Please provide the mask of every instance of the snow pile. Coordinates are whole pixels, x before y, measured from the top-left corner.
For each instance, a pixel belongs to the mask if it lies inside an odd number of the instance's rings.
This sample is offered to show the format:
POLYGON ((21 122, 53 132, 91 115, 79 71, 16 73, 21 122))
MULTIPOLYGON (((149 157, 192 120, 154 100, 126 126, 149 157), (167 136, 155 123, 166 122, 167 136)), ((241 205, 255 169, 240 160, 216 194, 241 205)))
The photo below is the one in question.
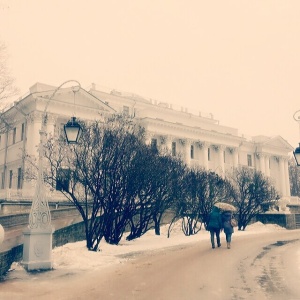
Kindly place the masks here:
POLYGON ((125 235, 118 245, 111 245, 102 240, 100 244, 100 249, 98 252, 88 251, 86 247, 86 242, 84 241, 73 243, 69 243, 60 247, 54 248, 52 253, 55 269, 67 268, 88 270, 86 269, 96 269, 108 265, 120 263, 134 257, 143 252, 175 246, 199 241, 200 240, 208 240, 208 232, 203 230, 194 236, 185 236, 181 230, 181 222, 177 222, 174 226, 171 232, 170 238, 167 238, 168 230, 169 225, 161 226, 161 236, 156 236, 154 230, 150 230, 140 238, 128 242, 125 235))
MULTIPOLYGON (((126 235, 118 245, 111 245, 106 243, 104 239, 100 242, 100 252, 87 251, 85 241, 70 243, 60 247, 53 249, 52 256, 53 254, 54 269, 74 269, 81 270, 96 269, 115 264, 121 263, 136 256, 141 253, 148 251, 202 241, 209 243, 209 232, 202 230, 193 236, 185 236, 181 230, 181 222, 177 222, 174 226, 171 232, 170 238, 167 238, 168 229, 168 225, 162 226, 160 236, 155 235, 154 230, 151 230, 141 237, 141 238, 130 241, 126 241, 126 235)), ((260 222, 257 222, 248 226, 245 231, 239 231, 235 228, 234 236, 253 234, 282 230, 286 230, 286 229, 274 224, 264 224, 260 222)))
MULTIPOLYGON (((170 238, 167 238, 168 230, 169 225, 161 226, 161 236, 156 236, 154 230, 150 230, 144 235, 141 238, 130 241, 126 241, 126 235, 118 245, 111 245, 106 243, 104 239, 100 242, 100 249, 98 252, 88 251, 86 247, 86 242, 84 241, 73 243, 68 243, 63 246, 54 248, 52 254, 54 269, 61 270, 75 270, 79 271, 84 270, 94 270, 111 266, 112 265, 122 263, 137 256, 138 255, 147 251, 152 251, 202 241, 210 244, 210 237, 209 232, 203 229, 193 236, 185 236, 181 229, 181 220, 173 226, 171 233, 170 238)), ((257 234, 267 232, 272 232, 286 229, 274 224, 264 224, 260 222, 255 223, 247 226, 245 231, 238 231, 236 227, 233 238, 251 234, 257 234)), ((10 270, 21 270, 22 268, 19 263, 13 263, 10 270)))
POLYGON ((282 230, 286 230, 286 228, 284 228, 276 224, 264 224, 260 222, 256 222, 246 227, 246 232, 250 231, 252 233, 266 232, 282 230))

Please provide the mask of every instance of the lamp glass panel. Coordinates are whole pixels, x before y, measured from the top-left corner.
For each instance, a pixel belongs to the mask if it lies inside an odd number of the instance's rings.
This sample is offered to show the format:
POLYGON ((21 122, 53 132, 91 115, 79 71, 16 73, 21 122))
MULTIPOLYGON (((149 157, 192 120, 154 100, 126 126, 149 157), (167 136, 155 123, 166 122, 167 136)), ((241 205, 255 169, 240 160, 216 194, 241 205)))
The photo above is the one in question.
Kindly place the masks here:
POLYGON ((65 128, 66 136, 68 143, 76 143, 78 138, 78 134, 80 129, 79 127, 72 127, 66 126, 65 128))

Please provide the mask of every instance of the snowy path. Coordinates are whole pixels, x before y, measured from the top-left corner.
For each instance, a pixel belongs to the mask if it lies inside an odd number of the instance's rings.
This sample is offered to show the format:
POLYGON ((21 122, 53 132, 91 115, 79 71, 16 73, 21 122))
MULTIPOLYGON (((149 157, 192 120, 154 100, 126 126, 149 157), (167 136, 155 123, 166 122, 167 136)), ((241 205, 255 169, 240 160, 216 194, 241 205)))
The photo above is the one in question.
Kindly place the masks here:
MULTIPOLYGON (((33 274, 28 274, 19 268, 9 274, 8 280, 0 284, 0 299, 22 300, 33 299, 133 299, 137 300, 148 299, 212 299, 300 299, 298 284, 300 278, 299 265, 299 246, 300 230, 266 230, 265 225, 247 232, 236 232, 233 237, 232 249, 228 250, 224 247, 212 250, 209 244, 208 233, 204 232, 196 237, 182 239, 180 244, 176 237, 165 241, 165 237, 146 236, 135 242, 124 242, 123 246, 103 248, 102 253, 94 253, 80 252, 76 245, 67 245, 68 249, 60 247, 54 251, 54 258, 57 265, 55 270, 49 272, 33 274), (107 249, 116 254, 108 256, 107 249), (100 254, 101 260, 96 259, 100 254)), ((224 236, 222 241, 225 246, 224 236)))

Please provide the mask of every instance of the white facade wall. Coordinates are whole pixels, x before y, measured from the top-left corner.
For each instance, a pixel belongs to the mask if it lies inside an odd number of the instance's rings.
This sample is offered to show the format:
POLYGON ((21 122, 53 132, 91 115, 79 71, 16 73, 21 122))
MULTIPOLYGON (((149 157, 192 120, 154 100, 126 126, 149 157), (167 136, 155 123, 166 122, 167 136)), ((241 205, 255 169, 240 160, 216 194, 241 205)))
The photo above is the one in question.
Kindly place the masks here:
POLYGON ((166 148, 171 152, 172 146, 172 142, 176 142, 176 152, 190 167, 200 167, 217 172, 220 176, 225 176, 232 168, 240 166, 247 166, 262 172, 264 175, 268 176, 275 185, 281 196, 290 196, 290 191, 287 164, 278 161, 287 161, 289 153, 293 149, 284 139, 279 136, 273 138, 261 136, 248 140, 243 137, 238 135, 238 129, 220 125, 218 121, 211 117, 202 117, 200 113, 197 115, 190 114, 187 109, 175 110, 172 105, 151 100, 143 99, 139 99, 134 95, 124 94, 120 93, 109 94, 98 91, 95 86, 91 93, 103 100, 119 112, 122 112, 125 105, 129 114, 140 120, 141 124, 146 128, 149 138, 148 142, 150 143, 152 138, 156 139, 161 149, 166 148), (194 145, 194 157, 192 158, 190 152, 190 145, 194 145), (159 141, 166 140, 165 144, 161 145, 159 141), (210 158, 208 160, 208 151, 210 158))
MULTIPOLYGON (((177 111, 169 104, 152 101, 130 94, 123 94, 119 92, 105 93, 97 90, 95 86, 88 92, 82 89, 76 96, 76 102, 74 106, 74 93, 69 89, 64 89, 49 103, 49 97, 55 88, 40 84, 36 84, 31 90, 31 94, 17 103, 6 114, 17 115, 18 120, 16 124, 15 135, 11 129, 8 134, 8 144, 6 144, 6 134, 2 132, 0 140, 0 198, 13 198, 13 194, 20 198, 30 198, 34 190, 32 182, 23 182, 21 190, 17 188, 18 183, 17 172, 20 167, 23 171, 26 167, 22 156, 25 152, 31 155, 36 155, 40 137, 39 132, 41 128, 42 115, 47 104, 47 134, 57 134, 62 125, 75 113, 77 118, 94 120, 101 118, 105 115, 117 112, 127 114, 135 118, 146 130, 148 144, 153 139, 157 139, 157 144, 160 149, 167 149, 171 154, 173 142, 176 144, 176 155, 181 157, 190 167, 199 167, 217 172, 221 176, 225 176, 233 167, 246 166, 260 171, 271 179, 282 196, 290 196, 289 179, 287 161, 288 155, 293 149, 284 139, 279 136, 271 138, 261 136, 255 137, 250 140, 238 135, 238 129, 220 125, 212 116, 203 116, 199 112, 197 115, 189 113, 186 109, 177 111), (25 124, 25 132, 22 141, 22 124, 25 124), (9 176, 11 169, 14 175, 11 183, 9 176), (3 175, 6 181, 2 184, 3 175), (191 146, 193 150, 191 156, 191 146), (12 187, 8 188, 10 183, 12 187)), ((57 193, 55 197, 61 195, 57 193)))

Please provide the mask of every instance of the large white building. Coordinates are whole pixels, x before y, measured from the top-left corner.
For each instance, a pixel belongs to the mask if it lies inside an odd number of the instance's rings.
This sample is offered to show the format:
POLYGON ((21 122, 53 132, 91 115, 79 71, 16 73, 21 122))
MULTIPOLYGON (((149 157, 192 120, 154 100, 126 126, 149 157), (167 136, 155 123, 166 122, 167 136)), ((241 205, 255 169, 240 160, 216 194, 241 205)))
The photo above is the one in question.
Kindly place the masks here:
MULTIPOLYGON (((47 111, 47 121, 46 130, 47 134, 59 135, 64 124, 74 115, 79 119, 90 120, 102 118, 106 115, 114 113, 122 113, 133 117, 145 127, 147 135, 147 142, 155 144, 160 149, 167 149, 173 155, 179 155, 191 167, 200 167, 217 172, 220 176, 226 176, 226 172, 235 167, 246 166, 260 171, 271 179, 282 197, 290 197, 290 188, 288 168, 288 162, 289 154, 293 149, 289 143, 280 136, 271 137, 261 136, 246 138, 240 135, 237 129, 221 125, 210 115, 205 116, 200 113, 192 113, 184 108, 177 109, 170 104, 142 98, 134 94, 120 92, 115 90, 108 92, 99 91, 95 85, 88 91, 81 88, 78 92, 74 93, 71 87, 59 89, 52 98, 55 87, 43 84, 37 83, 30 88, 29 94, 14 103, 5 113, 6 119, 15 121, 12 128, 4 119, 0 120, 1 127, 0 144, 0 199, 25 200, 32 200, 35 182, 29 182, 25 180, 23 175, 27 162, 24 158, 24 154, 37 155, 37 147, 39 143, 39 134, 43 113, 47 111)), ((62 198, 61 193, 49 189, 48 194, 49 200, 56 201, 62 198)))

